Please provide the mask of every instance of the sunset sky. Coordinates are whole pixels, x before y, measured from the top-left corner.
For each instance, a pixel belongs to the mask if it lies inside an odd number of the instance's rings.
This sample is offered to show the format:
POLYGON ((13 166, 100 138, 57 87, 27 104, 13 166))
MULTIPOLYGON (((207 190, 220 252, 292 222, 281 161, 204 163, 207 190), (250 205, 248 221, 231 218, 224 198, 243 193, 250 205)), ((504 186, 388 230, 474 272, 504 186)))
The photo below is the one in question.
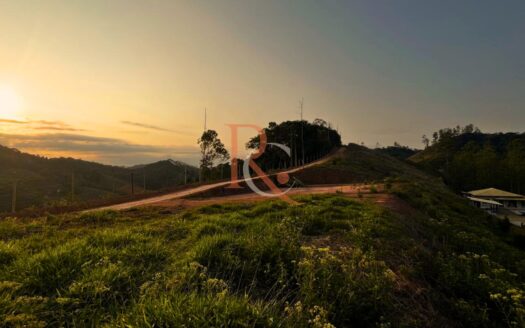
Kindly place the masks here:
POLYGON ((48 156, 70 156, 123 166, 169 158, 197 163, 196 141, 203 129, 203 110, 208 108, 208 127, 215 129, 229 148, 229 131, 225 124, 237 123, 265 125, 270 121, 299 119, 298 101, 304 97, 305 119, 323 118, 339 128, 345 142, 390 145, 395 141, 419 148, 421 135, 444 127, 473 123, 485 131, 508 131, 523 132, 525 124, 525 1, 317 1, 218 1, 96 1, 30 1, 0 0, 0 144, 48 156))

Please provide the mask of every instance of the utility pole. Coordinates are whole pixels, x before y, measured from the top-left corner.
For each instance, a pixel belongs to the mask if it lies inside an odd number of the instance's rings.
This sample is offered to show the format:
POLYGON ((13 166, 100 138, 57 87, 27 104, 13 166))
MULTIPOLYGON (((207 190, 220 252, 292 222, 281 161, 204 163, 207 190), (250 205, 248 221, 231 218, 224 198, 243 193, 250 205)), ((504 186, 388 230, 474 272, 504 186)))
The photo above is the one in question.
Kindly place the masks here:
POLYGON ((134 195, 134 174, 132 171, 131 176, 131 194, 134 195))
POLYGON ((15 213, 16 211, 17 193, 17 183, 19 183, 15 180, 13 184, 12 204, 12 213, 15 213))
MULTIPOLYGON (((204 113, 204 133, 206 133, 207 129, 207 108, 205 108, 204 113)), ((202 182, 203 180, 203 170, 202 166, 200 167, 199 168, 199 182, 202 182)), ((203 152, 203 160, 205 155, 203 152)))
POLYGON ((290 133, 290 147, 292 152, 290 160, 290 167, 293 167, 294 165, 294 157, 296 157, 296 155, 294 143, 295 135, 295 131, 292 132, 294 133, 290 133))
POLYGON ((207 131, 207 108, 205 108, 204 115, 204 132, 207 131))
POLYGON ((302 153, 302 165, 305 165, 305 157, 304 138, 304 133, 303 114, 303 105, 304 99, 302 98, 300 102, 300 109, 301 127, 301 135, 302 153))
POLYGON ((75 192, 75 180, 74 171, 72 171, 71 176, 71 202, 75 201, 74 200, 75 192))

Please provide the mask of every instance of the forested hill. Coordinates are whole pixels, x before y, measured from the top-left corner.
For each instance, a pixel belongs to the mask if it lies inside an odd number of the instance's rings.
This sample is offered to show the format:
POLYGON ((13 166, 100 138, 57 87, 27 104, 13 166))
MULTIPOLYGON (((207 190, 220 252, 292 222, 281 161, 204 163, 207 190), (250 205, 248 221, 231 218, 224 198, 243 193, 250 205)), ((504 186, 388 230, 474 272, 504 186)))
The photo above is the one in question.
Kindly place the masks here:
MULTIPOLYGON (((333 128, 331 124, 322 119, 317 118, 312 123, 305 120, 295 121, 285 121, 278 124, 274 122, 270 122, 264 130, 268 142, 281 144, 290 147, 291 152, 288 156, 283 150, 276 147, 267 147, 265 153, 257 159, 258 164, 264 169, 280 167, 298 166, 304 163, 309 163, 326 155, 331 151, 341 146, 341 137, 337 130, 333 128)), ((255 136, 249 140, 246 146, 250 149, 257 149, 259 146, 259 136, 255 136)))
POLYGON ((73 201, 78 202, 89 201, 131 194, 131 173, 134 173, 134 189, 137 194, 144 191, 144 177, 146 177, 146 189, 151 190, 157 190, 174 186, 184 182, 184 174, 186 170, 188 183, 194 181, 198 178, 198 169, 183 163, 165 161, 129 168, 113 166, 69 158, 47 158, 21 152, 15 149, 0 146, 0 212, 11 211, 13 186, 17 181, 17 209, 32 207, 66 205, 73 201), (74 195, 72 195, 72 185, 74 185, 74 195))
POLYGON ((502 133, 492 134, 482 133, 477 129, 467 129, 467 132, 457 129, 446 129, 434 134, 433 144, 408 159, 424 168, 440 173, 448 184, 456 190, 470 190, 491 187, 499 188, 518 193, 525 193, 525 134, 513 133, 502 133))

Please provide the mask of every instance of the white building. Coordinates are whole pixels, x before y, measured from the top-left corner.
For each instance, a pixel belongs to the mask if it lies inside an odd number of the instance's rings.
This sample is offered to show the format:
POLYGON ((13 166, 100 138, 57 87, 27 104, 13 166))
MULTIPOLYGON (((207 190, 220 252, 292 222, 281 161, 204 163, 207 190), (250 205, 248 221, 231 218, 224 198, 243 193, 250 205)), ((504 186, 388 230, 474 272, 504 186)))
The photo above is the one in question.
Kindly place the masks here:
POLYGON ((501 209, 507 210, 517 215, 525 215, 525 196, 493 188, 488 188, 486 189, 476 190, 463 193, 470 200, 472 204, 479 208, 484 209, 492 213, 496 213, 501 209))

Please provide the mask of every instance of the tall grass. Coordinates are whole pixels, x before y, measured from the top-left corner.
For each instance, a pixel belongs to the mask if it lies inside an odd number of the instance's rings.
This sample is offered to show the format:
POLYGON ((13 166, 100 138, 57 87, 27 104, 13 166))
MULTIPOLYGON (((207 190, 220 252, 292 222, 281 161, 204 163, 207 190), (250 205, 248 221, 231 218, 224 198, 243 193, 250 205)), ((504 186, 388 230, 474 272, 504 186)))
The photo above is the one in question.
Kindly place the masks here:
POLYGON ((524 254, 501 241, 492 226, 480 225, 478 236, 459 231, 462 226, 457 222, 453 228, 438 230, 439 242, 432 239, 439 226, 425 214, 400 216, 363 200, 355 201, 339 196, 297 196, 302 205, 292 206, 279 202, 233 205, 217 205, 175 213, 148 209, 130 212, 105 212, 86 215, 67 215, 30 219, 11 219, 0 222, 0 326, 15 327, 107 326, 112 327, 329 327, 336 326, 387 327, 391 326, 438 327, 458 322, 464 326, 498 326, 497 322, 522 324, 522 277, 495 256, 501 250, 524 254), (479 261, 474 254, 475 249, 487 252, 479 261))

